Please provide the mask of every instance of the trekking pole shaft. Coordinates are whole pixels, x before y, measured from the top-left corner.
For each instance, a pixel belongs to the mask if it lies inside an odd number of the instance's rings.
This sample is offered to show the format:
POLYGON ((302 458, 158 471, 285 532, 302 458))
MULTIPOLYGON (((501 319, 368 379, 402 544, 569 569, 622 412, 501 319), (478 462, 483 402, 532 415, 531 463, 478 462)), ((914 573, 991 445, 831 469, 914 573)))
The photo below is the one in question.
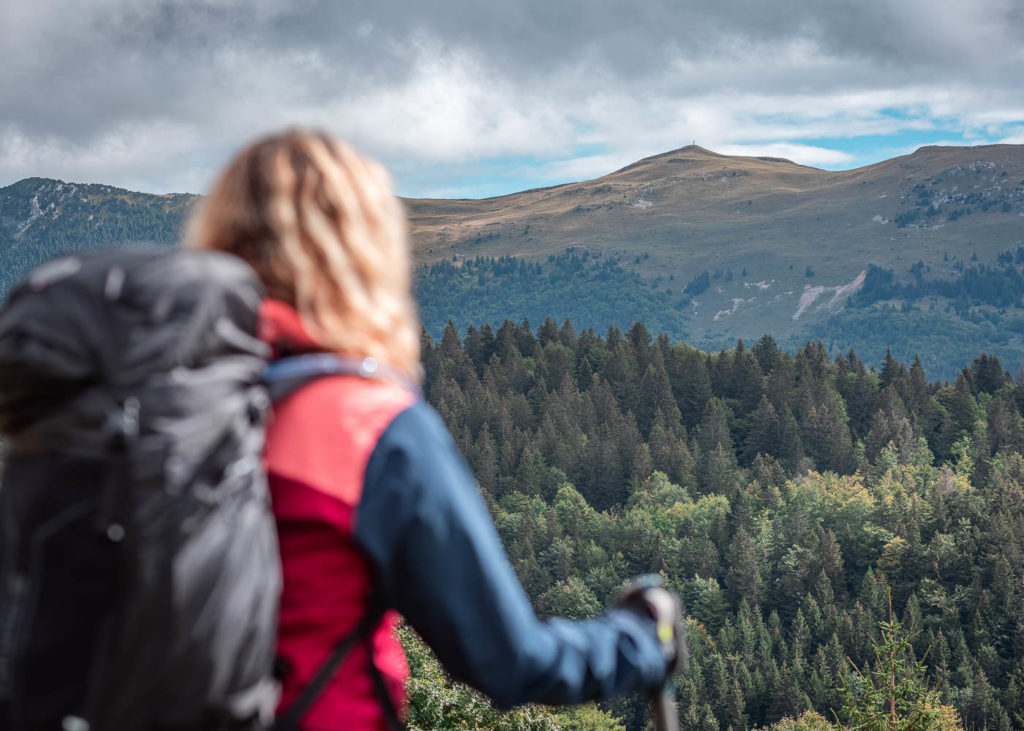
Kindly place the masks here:
POLYGON ((654 726, 655 731, 679 731, 679 726, 673 688, 668 684, 663 689, 651 693, 650 700, 653 714, 654 726))

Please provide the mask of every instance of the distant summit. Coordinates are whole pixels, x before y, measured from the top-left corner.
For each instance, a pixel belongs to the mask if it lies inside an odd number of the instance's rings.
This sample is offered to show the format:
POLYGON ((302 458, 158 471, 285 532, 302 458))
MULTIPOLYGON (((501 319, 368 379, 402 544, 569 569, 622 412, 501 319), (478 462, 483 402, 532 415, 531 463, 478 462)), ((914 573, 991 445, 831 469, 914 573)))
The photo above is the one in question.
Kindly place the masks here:
POLYGON ((611 175, 639 167, 646 166, 661 162, 671 164, 697 164, 708 161, 712 162, 725 160, 738 161, 748 160, 775 163, 785 163, 796 165, 793 161, 784 158, 765 156, 731 156, 718 153, 695 144, 691 144, 674 150, 644 158, 617 171, 611 175))

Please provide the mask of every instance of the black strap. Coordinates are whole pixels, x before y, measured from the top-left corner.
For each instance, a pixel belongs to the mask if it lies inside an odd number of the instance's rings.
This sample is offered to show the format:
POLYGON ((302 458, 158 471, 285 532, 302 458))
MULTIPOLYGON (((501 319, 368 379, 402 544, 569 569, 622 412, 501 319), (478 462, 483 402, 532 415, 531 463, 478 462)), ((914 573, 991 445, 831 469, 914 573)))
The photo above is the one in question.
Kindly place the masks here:
POLYGON ((369 672, 376 692, 382 708, 387 722, 392 731, 405 731, 406 728, 400 719, 392 697, 388 691, 381 673, 374 660, 372 647, 368 657, 369 672))
MULTIPOLYGON (((140 403, 135 396, 126 398, 120 410, 109 414, 111 434, 109 441, 108 463, 93 519, 93 527, 99 540, 114 545, 122 543, 127 536, 127 519, 130 509, 132 453, 139 433, 140 403)), ((104 617, 97 633, 81 717, 93 722, 101 715, 101 706, 107 683, 107 674, 115 633, 122 621, 116 600, 104 617)), ((132 560, 131 551, 119 551, 114 558, 121 563, 121 590, 130 572, 126 562, 132 560)))
MULTIPOLYGON (((329 684, 348 654, 360 639, 369 638, 383 617, 384 609, 380 603, 370 602, 371 609, 362 618, 353 631, 338 641, 329 655, 306 686, 284 714, 278 717, 271 727, 270 731, 298 731, 300 722, 329 684)), ((370 655, 371 666, 373 662, 371 650, 370 655)), ((394 713, 393 704, 389 712, 394 713)), ((384 711, 388 715, 388 707, 384 711)))

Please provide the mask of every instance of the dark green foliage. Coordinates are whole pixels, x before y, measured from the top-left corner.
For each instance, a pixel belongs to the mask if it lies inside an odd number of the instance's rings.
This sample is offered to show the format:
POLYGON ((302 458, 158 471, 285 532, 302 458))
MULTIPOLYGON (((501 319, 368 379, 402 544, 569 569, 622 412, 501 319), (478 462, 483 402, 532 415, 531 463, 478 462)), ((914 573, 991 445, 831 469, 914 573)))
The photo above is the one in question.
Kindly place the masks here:
POLYGON ((857 307, 865 307, 881 300, 904 298, 912 300, 930 296, 940 296, 955 301, 959 310, 982 304, 1000 307, 1019 305, 1024 294, 1024 276, 1018 266, 1007 262, 1002 268, 983 265, 966 267, 955 279, 942 279, 924 280, 922 273, 923 266, 912 268, 913 282, 901 282, 896 279, 893 271, 870 265, 861 288, 850 299, 850 305, 857 307))
POLYGON ((424 326, 435 338, 440 336, 446 322, 451 318, 460 329, 483 322, 498 323, 506 319, 542 322, 549 316, 558 321, 569 319, 578 327, 604 328, 611 324, 624 328, 637 321, 643 321, 650 327, 678 339, 687 334, 685 309, 690 298, 652 287, 650 283, 622 266, 617 259, 594 254, 584 249, 570 249, 563 253, 551 256, 543 263, 512 257, 470 259, 457 264, 445 261, 419 268, 416 273, 416 293, 424 326))
MULTIPOLYGON (((896 359, 907 361, 918 355, 931 376, 953 379, 957 369, 982 350, 1011 365, 1014 373, 1024 358, 1018 341, 1024 328, 1024 320, 1019 315, 1024 295, 1024 259, 1008 250, 1000 256, 997 264, 966 265, 958 260, 952 278, 925 278, 931 268, 919 261, 910 268, 910 279, 899 277, 891 270, 869 265, 863 285, 849 300, 849 308, 810 328, 804 335, 823 339, 833 354, 844 351, 855 345, 859 351, 875 357, 891 345, 896 359)), ((804 341, 790 339, 783 343, 792 348, 804 341)))
MULTIPOLYGON (((890 589, 896 618, 908 632, 907 668, 923 661, 929 708, 953 723, 955 713, 977 728, 1014 728, 1024 694, 1024 534, 1024 394, 991 353, 972 359, 951 384, 929 382, 919 358, 909 368, 890 352, 877 373, 851 352, 833 359, 819 342, 806 345, 790 356, 770 338, 711 355, 651 334, 645 326, 611 327, 605 336, 540 316, 536 335, 526 323, 468 330, 461 342, 453 328, 425 344, 426 392, 449 424, 476 471, 511 559, 539 612, 586 616, 611 602, 623 581, 635 573, 657 571, 688 600, 694 660, 690 673, 679 681, 681 725, 696 729, 761 726, 813 710, 830 719, 851 701, 840 690, 859 687, 849 658, 867 676, 876 669, 875 646, 884 646, 890 589)), ((640 707, 628 699, 612 706, 631 729, 643 724, 640 707)))
POLYGON ((953 380, 958 369, 982 351, 995 355, 1015 374, 1024 361, 1024 352, 1020 348, 1020 334, 1015 329, 1015 319, 1007 317, 993 321, 972 310, 972 315, 966 319, 953 312, 916 310, 905 313, 894 312, 881 302, 865 309, 848 308, 823 323, 809 327, 802 338, 780 338, 780 346, 792 350, 801 347, 809 337, 822 340, 833 358, 855 347, 858 353, 865 354, 867 363, 879 362, 888 347, 894 357, 903 362, 911 362, 917 354, 930 377, 953 380))
POLYGON ((692 278, 684 288, 684 293, 693 296, 698 296, 709 288, 710 284, 710 274, 705 270, 692 278))

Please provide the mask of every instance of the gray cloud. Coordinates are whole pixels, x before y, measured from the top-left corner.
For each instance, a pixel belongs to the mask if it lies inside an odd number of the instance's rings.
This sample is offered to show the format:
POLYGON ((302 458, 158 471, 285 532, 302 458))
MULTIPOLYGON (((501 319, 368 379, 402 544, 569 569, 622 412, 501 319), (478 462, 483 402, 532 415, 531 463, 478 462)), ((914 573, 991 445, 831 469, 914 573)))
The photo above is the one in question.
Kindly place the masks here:
POLYGON ((362 3, 321 0, 91 0, 45 0, 0 5, 0 185, 29 173, 91 179, 157 190, 200 188, 231 149, 253 134, 287 123, 317 124, 349 136, 400 171, 448 162, 464 169, 468 161, 514 155, 564 161, 577 146, 602 148, 595 165, 695 137, 721 145, 785 141, 890 130, 906 123, 882 112, 901 108, 903 117, 952 117, 964 129, 996 131, 1008 122, 1024 120, 1024 14, 1015 0, 778 0, 719 0, 715 3, 593 0, 523 0, 513 3, 448 0, 362 3))

